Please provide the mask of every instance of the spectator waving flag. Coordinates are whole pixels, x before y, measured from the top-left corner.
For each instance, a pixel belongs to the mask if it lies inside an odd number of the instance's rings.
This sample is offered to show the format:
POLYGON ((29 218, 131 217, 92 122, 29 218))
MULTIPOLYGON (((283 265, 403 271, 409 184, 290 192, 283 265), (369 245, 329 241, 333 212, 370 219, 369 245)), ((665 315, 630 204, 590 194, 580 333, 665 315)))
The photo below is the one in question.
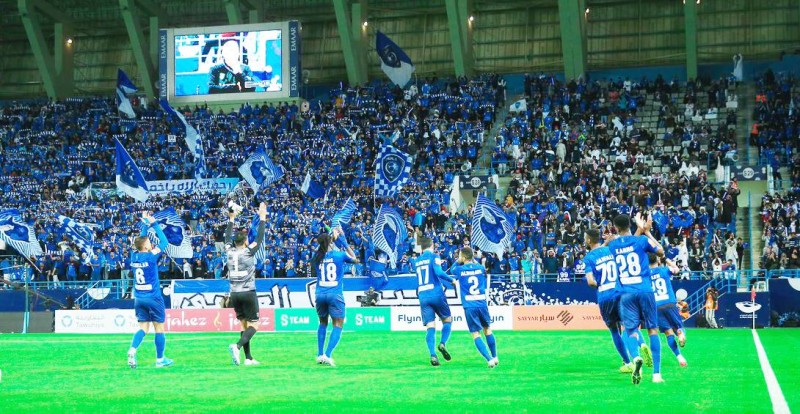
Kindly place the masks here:
POLYGON ((410 80, 415 68, 411 60, 405 52, 384 34, 379 31, 376 36, 376 49, 381 61, 381 68, 391 81, 401 87, 405 87, 410 80))
POLYGON ((57 217, 62 234, 68 237, 69 240, 77 246, 80 250, 90 256, 93 254, 93 248, 95 237, 94 231, 88 226, 78 222, 69 217, 58 215, 57 217))
POLYGON ((195 178, 203 178, 206 174, 206 170, 202 138, 194 127, 192 127, 181 113, 173 109, 169 104, 167 100, 162 98, 160 103, 165 112, 176 117, 181 121, 185 128, 185 141, 194 158, 195 164, 195 178))
POLYGON ((402 245, 408 236, 407 235, 406 227, 400 214, 392 208, 387 206, 381 206, 372 229, 372 238, 375 248, 385 253, 389 256, 389 261, 391 268, 396 268, 402 245))
POLYGON ((256 193, 266 188, 282 177, 284 173, 282 167, 278 165, 276 166, 262 149, 258 149, 246 160, 244 164, 239 167, 239 172, 256 193))
MULTIPOLYGON (((190 237, 189 237, 186 224, 176 212, 174 208, 170 207, 168 209, 154 213, 153 217, 159 224, 168 241, 166 253, 169 257, 189 259, 193 257, 193 251, 190 237)), ((158 237, 154 229, 151 228, 148 232, 148 236, 154 244, 158 244, 158 237)))
POLYGON ((472 223, 471 241, 472 245, 483 251, 496 253, 498 257, 502 258, 506 248, 511 245, 513 234, 513 229, 511 222, 501 208, 491 200, 482 194, 478 196, 473 212, 472 223))
POLYGON ((405 183, 409 180, 411 168, 413 164, 411 156, 401 151, 390 145, 383 145, 376 161, 376 168, 374 189, 377 196, 386 197, 391 197, 399 193, 405 183))
POLYGON ((24 222, 18 209, 10 209, 0 212, 0 239, 19 253, 29 261, 31 257, 43 255, 43 251, 36 237, 33 227, 24 222))
POLYGON ((669 223, 669 218, 665 214, 660 211, 655 211, 652 215, 653 222, 656 226, 662 236, 665 234, 669 223))
POLYGON ((143 175, 119 140, 115 138, 116 148, 116 184, 119 190, 138 201, 143 202, 147 200, 148 196, 147 184, 143 175))
POLYGON ((138 91, 138 89, 132 82, 127 75, 122 69, 118 69, 118 75, 116 91, 116 101, 119 112, 125 115, 129 118, 135 118, 136 116, 128 96, 138 91))
POLYGON ((313 179, 310 170, 306 175, 304 180, 300 188, 302 192, 313 199, 321 198, 325 195, 325 191, 323 187, 320 183, 313 179))
POLYGON ((341 209, 334 215, 331 221, 332 228, 340 227, 342 223, 343 224, 349 224, 357 208, 355 202, 349 197, 341 209))
POLYGON ((523 98, 510 105, 509 110, 509 112, 520 112, 527 111, 527 103, 526 99, 523 98))
MULTIPOLYGON (((256 237, 258 233, 258 229, 260 222, 260 218, 258 214, 254 215, 252 220, 251 225, 248 231, 248 245, 256 241, 256 237)), ((262 262, 266 259, 266 255, 265 240, 261 240, 259 249, 253 257, 258 261, 262 261, 262 262)), ((266 231, 264 236, 266 239, 266 231)))

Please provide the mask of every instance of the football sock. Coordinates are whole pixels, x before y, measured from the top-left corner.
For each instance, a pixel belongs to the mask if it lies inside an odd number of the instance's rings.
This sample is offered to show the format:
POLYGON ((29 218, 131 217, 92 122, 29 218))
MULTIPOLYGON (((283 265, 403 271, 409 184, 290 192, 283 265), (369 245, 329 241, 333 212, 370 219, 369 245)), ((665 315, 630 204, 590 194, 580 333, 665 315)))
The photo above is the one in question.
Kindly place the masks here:
POLYGON ((131 348, 138 349, 138 348, 142 342, 146 335, 145 331, 140 329, 134 334, 133 339, 131 344, 131 348))
POLYGON ((323 353, 327 332, 327 325, 323 325, 321 324, 318 328, 317 335, 317 339, 318 351, 317 355, 323 355, 323 353))
POLYGON ((617 328, 610 328, 610 331, 614 345, 625 364, 631 363, 631 359, 628 354, 625 344, 621 335, 617 328))
POLYGON ((237 347, 241 349, 245 343, 248 343, 256 333, 256 329, 252 327, 248 327, 242 334, 240 339, 237 343, 237 347))
MULTIPOLYGON (((250 351, 250 342, 246 342, 242 347, 245 352, 245 355, 246 359, 253 359, 251 354, 250 351)), ((243 336, 244 332, 242 331, 240 331, 240 338, 243 336)))
POLYGON ((166 343, 166 338, 164 333, 156 333, 155 336, 154 343, 155 343, 157 359, 161 360, 164 356, 165 347, 166 343))
POLYGON ((671 336, 667 336, 667 342, 670 349, 671 349, 675 356, 679 356, 681 353, 677 342, 674 335, 669 335, 671 336))
POLYGON ((644 339, 644 337, 641 331, 642 330, 637 330, 637 339, 639 346, 645 344, 644 339))
POLYGON ((443 323, 442 328, 441 343, 446 344, 451 334, 452 324, 451 322, 445 322, 447 323, 443 323))
POLYGON ((486 346, 483 341, 480 337, 478 337, 474 339, 474 341, 476 346, 481 355, 482 355, 488 362, 491 358, 488 351, 486 346))
POLYGON ((495 338, 493 334, 489 334, 491 335, 486 335, 486 342, 487 342, 492 358, 497 357, 496 342, 495 338))
POLYGON ((649 336, 650 342, 650 347, 653 357, 653 370, 654 374, 660 374, 661 352, 661 346, 658 334, 649 336))
POLYGON ((325 354, 329 358, 330 358, 340 339, 342 334, 342 328, 334 326, 331 333, 330 338, 325 354))
POLYGON ((625 342, 628 350, 629 355, 632 360, 639 356, 639 338, 636 337, 640 335, 638 330, 634 330, 632 331, 626 331, 627 335, 625 342))
POLYGON ((435 347, 435 328, 429 328, 427 329, 426 338, 427 345, 429 349, 429 351, 431 356, 436 356, 435 347))

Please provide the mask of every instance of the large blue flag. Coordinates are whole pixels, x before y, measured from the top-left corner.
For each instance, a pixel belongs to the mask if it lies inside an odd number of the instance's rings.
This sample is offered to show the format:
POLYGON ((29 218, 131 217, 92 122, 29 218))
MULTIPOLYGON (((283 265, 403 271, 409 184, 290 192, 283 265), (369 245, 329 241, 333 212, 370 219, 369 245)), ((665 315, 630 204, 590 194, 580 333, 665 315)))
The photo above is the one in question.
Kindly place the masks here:
POLYGON ((244 164, 239 167, 239 171, 242 176, 256 193, 266 188, 282 177, 284 173, 282 167, 276 166, 262 149, 258 149, 246 160, 244 164))
POLYGON ((349 224, 357 208, 355 202, 349 197, 342 207, 333 217, 331 221, 332 226, 330 227, 335 228, 341 226, 341 224, 349 224))
POLYGON ((413 164, 411 156, 401 151, 390 145, 384 145, 381 149, 375 162, 376 166, 374 189, 376 195, 383 197, 392 197, 399 193, 403 186, 410 179, 410 171, 413 164))
POLYGON ((181 113, 173 109, 169 104, 167 100, 162 98, 160 104, 165 112, 176 117, 181 121, 185 128, 185 141, 190 151, 193 155, 195 163, 195 178, 202 178, 206 175, 206 170, 202 138, 194 127, 192 127, 181 113))
POLYGON ((11 209, 0 212, 0 239, 19 253, 29 261, 31 257, 43 255, 43 251, 36 237, 33 227, 24 222, 18 210, 16 209, 11 209))
MULTIPOLYGON (((186 224, 177 213, 173 207, 154 213, 153 217, 160 225, 162 230, 168 241, 168 244, 165 251, 168 256, 174 258, 182 258, 187 259, 193 257, 193 250, 190 236, 189 236, 186 224)), ((154 229, 151 228, 148 232, 148 236, 154 244, 158 244, 158 237, 154 229)))
POLYGON ((313 199, 321 198, 325 195, 325 191, 322 185, 317 181, 312 178, 310 170, 306 175, 304 180, 300 188, 302 192, 313 199))
POLYGON ((511 245, 514 231, 513 226, 504 211, 491 200, 480 193, 477 200, 473 213, 472 221, 471 242, 473 246, 485 252, 494 252, 498 257, 502 258, 505 252, 507 246, 511 245))
POLYGON ((148 196, 147 184, 143 175, 119 140, 115 138, 116 148, 116 184, 119 189, 129 196, 140 202, 147 200, 148 196))
MULTIPOLYGON (((260 218, 257 213, 256 215, 254 215, 252 220, 251 225, 248 231, 248 245, 256 241, 257 232, 260 222, 260 218)), ((260 246, 254 257, 257 261, 261 261, 263 262, 266 258, 266 254, 265 241, 262 239, 260 242, 260 246)), ((266 230, 265 232, 264 238, 266 238, 266 230)))
POLYGON ((94 254, 94 249, 95 233, 90 227, 76 221, 69 217, 58 215, 57 217, 62 234, 67 236, 70 241, 76 245, 79 249, 90 257, 94 254))
POLYGON ((653 223, 654 223, 662 236, 665 234, 669 223, 669 217, 659 210, 653 213, 652 216, 653 223))
POLYGON ((379 31, 376 36, 376 50, 381 61, 381 68, 386 75, 396 84, 401 87, 405 87, 410 80, 415 68, 411 60, 405 52, 384 34, 379 31))
POLYGON ((403 252, 400 251, 407 237, 407 231, 401 215, 393 208, 386 206, 381 206, 372 229, 372 238, 375 248, 385 253, 389 256, 389 261, 391 268, 396 268, 399 257, 403 252))
POLYGON ((132 82, 127 75, 122 69, 118 69, 118 75, 116 91, 116 102, 120 113, 124 114, 129 118, 135 118, 136 116, 128 96, 138 91, 138 89, 132 82))

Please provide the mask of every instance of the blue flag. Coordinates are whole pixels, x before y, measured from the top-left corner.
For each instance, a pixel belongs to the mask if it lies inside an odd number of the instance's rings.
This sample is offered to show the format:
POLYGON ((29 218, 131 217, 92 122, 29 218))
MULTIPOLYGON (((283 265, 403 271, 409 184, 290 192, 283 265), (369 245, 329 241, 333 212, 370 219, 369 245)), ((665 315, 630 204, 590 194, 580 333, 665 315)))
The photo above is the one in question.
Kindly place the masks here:
POLYGON ((119 140, 115 138, 116 148, 116 185, 122 192, 140 202, 146 201, 148 197, 147 184, 143 175, 119 140))
POLYGON ((36 237, 33 227, 24 222, 18 210, 16 209, 11 209, 0 212, 0 239, 15 250, 29 261, 31 257, 43 255, 43 251, 36 237))
POLYGON ((193 155, 195 163, 195 178, 202 178, 206 175, 206 170, 202 138, 194 127, 192 127, 181 113, 174 110, 169 104, 167 100, 162 98, 160 104, 164 111, 171 115, 176 117, 181 121, 185 128, 185 141, 190 151, 193 155))
MULTIPOLYGON (((260 218, 257 214, 253 216, 250 228, 248 231, 248 245, 256 241, 256 238, 260 222, 260 218)), ((266 253, 265 242, 263 239, 259 242, 261 243, 259 249, 254 256, 257 261, 261 261, 263 262, 266 258, 266 253)), ((266 238, 266 230, 264 236, 266 238)))
POLYGON ((392 197, 401 191, 402 187, 410 179, 410 171, 413 164, 412 157, 390 145, 383 145, 376 161, 376 168, 374 189, 376 196, 387 197, 392 197))
POLYGON ((332 228, 340 227, 342 223, 343 224, 349 224, 357 208, 355 202, 349 197, 341 209, 334 215, 331 221, 332 228))
MULTIPOLYGON (((193 250, 186 224, 176 212, 174 208, 170 207, 168 209, 154 213, 153 218, 160 224, 161 228, 167 239, 168 243, 165 251, 168 256, 174 258, 182 258, 187 259, 193 257, 193 250)), ((148 232, 148 236, 154 245, 158 245, 158 237, 154 229, 151 228, 148 232)))
POLYGON ((67 236, 70 241, 76 245, 79 249, 90 257, 94 254, 93 247, 94 247, 95 233, 91 228, 68 217, 59 214, 57 217, 62 234, 67 236))
POLYGON ((688 211, 682 210, 671 215, 671 220, 674 227, 681 228, 686 228, 691 227, 694 222, 694 218, 688 211))
POLYGON ((505 251, 506 247, 511 245, 514 231, 511 223, 504 211, 491 200, 480 193, 478 197, 473 213, 472 222, 471 241, 472 245, 482 251, 495 253, 498 257, 502 258, 505 251))
POLYGON ((239 167, 239 171, 242 176, 256 193, 268 187, 274 182, 280 179, 284 173, 282 167, 276 166, 262 149, 258 149, 246 160, 244 164, 239 167))
POLYGON ((136 116, 128 96, 138 91, 138 89, 132 82, 127 75, 122 69, 118 69, 118 75, 116 91, 116 102, 120 113, 124 114, 129 118, 135 118, 136 116))
POLYGON ((376 36, 376 50, 381 61, 381 68, 391 81, 401 87, 405 87, 410 80, 415 68, 411 60, 405 52, 384 34, 379 31, 376 36))
POLYGON ((385 253, 389 256, 389 262, 392 269, 396 268, 401 248, 407 237, 407 232, 406 227, 401 215, 397 211, 390 207, 386 206, 381 206, 372 229, 372 238, 375 248, 385 253))
POLYGON ((313 199, 321 198, 325 195, 325 191, 322 185, 318 182, 313 179, 309 170, 306 175, 304 180, 301 186, 301 191, 313 199))
POLYGON ((665 214, 660 211, 655 211, 652 215, 653 222, 657 227, 662 237, 665 233, 669 222, 669 218, 665 214))

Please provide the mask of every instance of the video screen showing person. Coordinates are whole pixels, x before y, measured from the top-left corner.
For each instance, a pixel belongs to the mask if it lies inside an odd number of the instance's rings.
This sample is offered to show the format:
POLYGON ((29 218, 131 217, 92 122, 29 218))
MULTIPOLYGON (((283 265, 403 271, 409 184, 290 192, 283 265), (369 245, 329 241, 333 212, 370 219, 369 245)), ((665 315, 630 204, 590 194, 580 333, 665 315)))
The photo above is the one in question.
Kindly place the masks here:
POLYGON ((175 36, 175 96, 191 96, 213 94, 255 92, 277 92, 282 90, 281 74, 282 66, 282 45, 281 30, 182 35, 175 36))

